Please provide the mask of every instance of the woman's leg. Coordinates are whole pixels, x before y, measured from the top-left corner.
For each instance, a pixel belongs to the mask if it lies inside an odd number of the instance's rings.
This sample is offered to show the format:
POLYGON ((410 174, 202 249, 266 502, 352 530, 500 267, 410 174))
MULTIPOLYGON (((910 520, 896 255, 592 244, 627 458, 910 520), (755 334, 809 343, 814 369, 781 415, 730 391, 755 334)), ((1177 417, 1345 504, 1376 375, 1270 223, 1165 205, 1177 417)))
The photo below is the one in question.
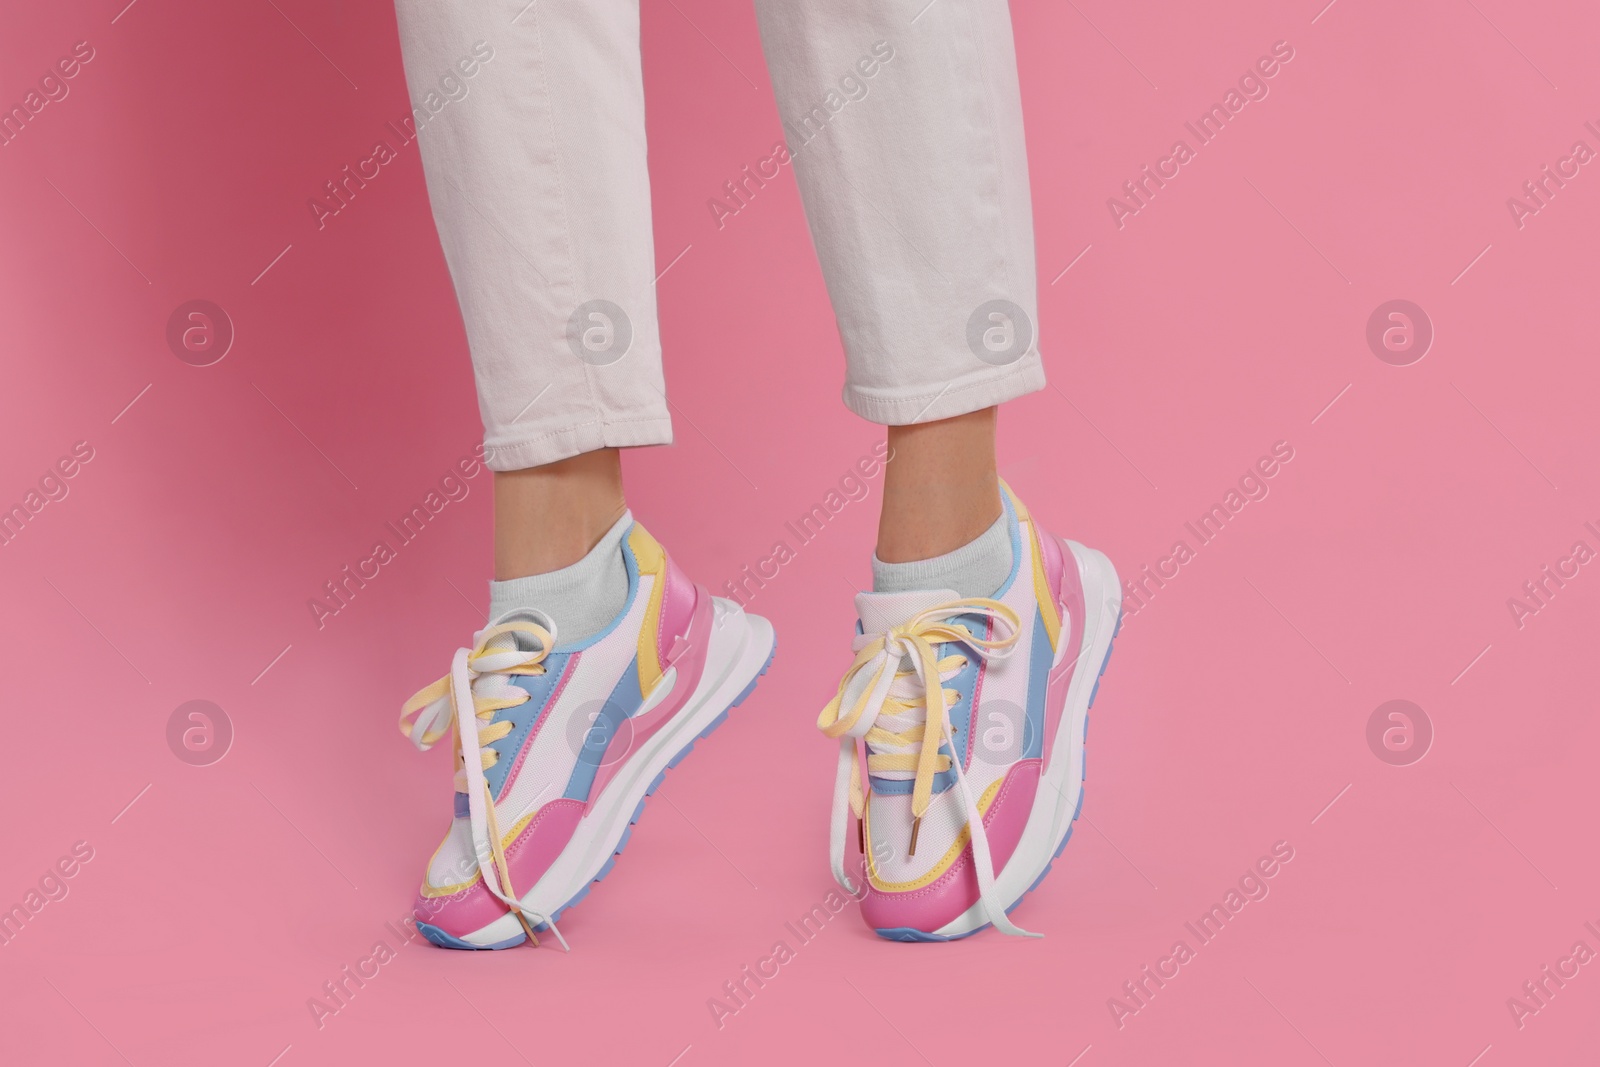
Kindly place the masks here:
POLYGON ((494 473, 495 545, 495 574, 490 586, 490 622, 518 609, 537 608, 553 620, 562 641, 583 640, 605 629, 625 604, 629 586, 621 545, 627 526, 619 449, 603 448, 540 466, 494 473))
POLYGON ((517 578, 566 567, 584 556, 623 511, 617 447, 671 442, 656 320, 653 247, 636 0, 528 5, 525 0, 441 4, 428 0, 397 0, 400 33, 429 194, 466 328, 484 425, 486 461, 496 473, 496 579, 517 578))
POLYGON ((876 555, 883 563, 905 563, 943 555, 975 540, 1002 516, 1002 502, 995 455, 997 407, 988 408, 938 421, 887 427, 887 440, 892 461, 886 465, 876 555))
POLYGON ((620 453, 616 448, 604 448, 538 467, 494 473, 495 549, 495 580, 505 581, 564 568, 582 558, 625 513, 620 453))
MULTIPOLYGON (((927 6, 885 0, 757 0, 763 41, 810 227, 843 338, 848 370, 844 401, 855 413, 887 426, 894 459, 887 465, 877 559, 890 565, 944 555, 979 538, 1001 515, 994 439, 997 404, 1044 387, 1038 344, 1032 219, 1019 93, 1007 0, 942 0, 927 6)), ((1007 539, 994 537, 995 552, 1009 553, 1007 539)))
POLYGON ((848 892, 865 872, 859 912, 880 935, 897 940, 948 940, 991 925, 1018 934, 1006 914, 1041 877, 1069 834, 1080 798, 1086 710, 1121 607, 1115 574, 1101 554, 1045 534, 1020 500, 1000 485, 995 466, 996 405, 1042 387, 1029 187, 1009 12, 1006 0, 757 0, 763 39, 797 176, 847 356, 846 405, 866 418, 886 425, 890 445, 872 591, 858 595, 857 658, 819 724, 842 744, 830 836, 834 875, 848 892))
POLYGON ((848 359, 844 403, 865 418, 888 426, 932 422, 981 410, 1044 387, 1038 344, 1032 217, 1019 92, 1007 0, 941 0, 925 6, 900 0, 756 0, 762 37, 796 176, 848 359))
POLYGON ((423 747, 456 734, 456 792, 450 831, 429 863, 415 908, 419 929, 439 946, 501 949, 526 942, 603 878, 654 782, 754 686, 772 651, 772 630, 764 621, 714 604, 624 507, 619 447, 671 442, 657 334, 637 0, 397 0, 400 28, 431 203, 466 325, 495 485, 495 566, 488 625, 452 662, 449 677, 423 689, 404 706, 401 729, 423 747))

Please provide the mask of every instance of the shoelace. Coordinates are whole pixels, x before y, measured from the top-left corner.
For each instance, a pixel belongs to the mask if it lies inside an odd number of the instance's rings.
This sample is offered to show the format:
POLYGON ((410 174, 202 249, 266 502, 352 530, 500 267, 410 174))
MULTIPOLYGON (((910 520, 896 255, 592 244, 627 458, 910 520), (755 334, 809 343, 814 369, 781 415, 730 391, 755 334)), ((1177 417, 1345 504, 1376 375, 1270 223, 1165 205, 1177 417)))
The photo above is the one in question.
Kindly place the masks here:
POLYGON ((990 922, 1003 933, 1036 937, 1011 923, 995 893, 995 874, 981 815, 959 759, 938 752, 948 740, 952 754, 957 752, 947 710, 953 698, 942 683, 968 662, 960 653, 936 660, 936 645, 957 642, 983 658, 1003 658, 1013 651, 1019 632, 1019 617, 1009 606, 989 598, 968 598, 934 606, 884 633, 858 635, 853 644, 857 657, 842 679, 837 693, 819 715, 818 726, 827 735, 841 740, 829 837, 834 878, 849 894, 859 895, 844 866, 848 810, 862 820, 867 804, 861 781, 857 740, 868 746, 868 771, 914 771, 911 810, 913 821, 907 855, 914 855, 921 820, 931 802, 934 774, 953 768, 966 812, 981 903, 990 922), (922 723, 901 731, 876 725, 881 714, 899 715, 918 707, 925 709, 922 723), (983 640, 952 620, 959 615, 977 615, 989 619, 997 636, 983 640), (846 697, 862 678, 870 678, 847 713, 842 709, 846 697), (873 747, 913 747, 916 752, 872 752, 873 747), (897 668, 903 657, 911 659, 913 670, 905 673, 897 668))
POLYGON ((487 745, 508 735, 514 727, 510 721, 490 722, 495 712, 529 701, 530 693, 509 681, 511 675, 536 675, 546 673, 542 662, 554 648, 554 622, 541 615, 550 626, 514 619, 477 632, 474 647, 457 649, 448 675, 414 694, 402 707, 399 730, 424 752, 454 728, 459 767, 455 780, 456 789, 467 794, 473 847, 486 887, 514 913, 534 946, 539 943, 533 926, 547 923, 564 950, 569 947, 551 919, 524 910, 513 888, 493 799, 484 771, 495 765, 499 754, 487 745), (531 650, 517 647, 516 634, 525 636, 534 646, 531 650))

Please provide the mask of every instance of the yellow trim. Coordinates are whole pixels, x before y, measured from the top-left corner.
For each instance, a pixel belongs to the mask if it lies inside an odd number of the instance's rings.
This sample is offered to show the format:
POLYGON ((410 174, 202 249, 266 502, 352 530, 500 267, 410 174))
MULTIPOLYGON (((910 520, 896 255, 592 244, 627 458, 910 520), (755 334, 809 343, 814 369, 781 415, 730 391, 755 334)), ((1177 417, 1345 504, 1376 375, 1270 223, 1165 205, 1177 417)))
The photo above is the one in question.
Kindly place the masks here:
POLYGON ((1029 526, 1032 536, 1032 550, 1034 561, 1034 578, 1035 592, 1041 617, 1044 623, 1052 652, 1056 650, 1060 640, 1061 621, 1058 604, 1050 589, 1043 561, 1042 546, 1040 542, 1040 534, 1035 523, 1030 522, 1029 526))
POLYGON ((629 534, 629 545, 635 556, 641 574, 656 573, 662 570, 665 560, 665 552, 658 542, 637 522, 632 527, 629 534))
POLYGON ((651 692, 663 674, 659 657, 657 641, 661 611, 665 590, 666 555, 660 545, 640 524, 634 523, 629 535, 629 545, 634 554, 641 579, 648 575, 654 577, 646 612, 637 642, 641 695, 651 692))
POLYGON ((470 888, 482 880, 481 871, 476 873, 471 881, 443 888, 434 888, 425 883, 420 888, 419 895, 426 899, 432 899, 442 897, 451 896, 470 888))
MULTIPOLYGON (((873 887, 881 891, 900 892, 922 888, 941 877, 960 855, 970 839, 970 826, 963 827, 952 845, 928 873, 917 879, 908 882, 892 883, 881 881, 877 875, 871 846, 870 809, 869 804, 863 818, 867 844, 866 857, 868 877, 873 887)), ((979 799, 978 808, 980 818, 986 813, 1005 780, 1003 775, 990 785, 979 799)))
POLYGON ((1061 617, 1056 599, 1051 593, 1044 566, 1041 539, 1042 535, 1026 507, 1009 487, 1002 482, 1002 489, 1010 499, 1020 522, 1027 527, 1033 564, 1033 581, 1036 598, 1053 654, 1060 641, 1061 617))
MULTIPOLYGON (((450 896, 469 888, 481 880, 481 871, 475 871, 473 877, 468 881, 445 887, 432 887, 425 880, 420 889, 420 895, 425 898, 434 898, 450 896)), ((440 853, 453 836, 453 832, 447 834, 436 849, 427 866, 430 871, 440 853)))
POLYGON ((529 814, 518 821, 513 827, 502 839, 502 848, 507 847, 522 833, 536 816, 543 810, 542 805, 539 810, 529 814))
MULTIPOLYGON (((432 887, 425 883, 421 889, 421 895, 426 898, 431 898, 454 895, 468 888, 482 880, 482 873, 480 868, 469 881, 446 887, 432 887)), ((521 818, 507 834, 503 835, 501 845, 502 849, 509 846, 516 838, 520 836, 539 812, 537 811, 521 818)), ((449 841, 452 835, 448 833, 436 850, 428 865, 430 870, 439 853, 449 841)))

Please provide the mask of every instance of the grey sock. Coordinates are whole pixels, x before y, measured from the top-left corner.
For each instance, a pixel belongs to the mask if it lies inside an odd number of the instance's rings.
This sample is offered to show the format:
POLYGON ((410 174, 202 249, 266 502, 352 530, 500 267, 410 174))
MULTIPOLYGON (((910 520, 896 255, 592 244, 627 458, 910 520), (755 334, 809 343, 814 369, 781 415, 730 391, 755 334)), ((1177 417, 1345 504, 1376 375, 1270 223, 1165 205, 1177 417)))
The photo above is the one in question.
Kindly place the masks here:
POLYGON ((1007 517, 1004 513, 986 531, 967 544, 949 553, 929 559, 902 563, 885 563, 874 556, 872 562, 874 592, 885 593, 941 589, 952 589, 961 597, 989 597, 996 593, 1009 575, 1012 565, 1012 549, 1007 517))
POLYGON ((551 572, 490 583, 490 623, 516 608, 535 608, 547 614, 556 622, 558 642, 563 645, 592 636, 605 628, 622 610, 628 595, 627 570, 621 553, 621 541, 633 523, 631 512, 625 512, 617 522, 583 558, 570 566, 551 572))

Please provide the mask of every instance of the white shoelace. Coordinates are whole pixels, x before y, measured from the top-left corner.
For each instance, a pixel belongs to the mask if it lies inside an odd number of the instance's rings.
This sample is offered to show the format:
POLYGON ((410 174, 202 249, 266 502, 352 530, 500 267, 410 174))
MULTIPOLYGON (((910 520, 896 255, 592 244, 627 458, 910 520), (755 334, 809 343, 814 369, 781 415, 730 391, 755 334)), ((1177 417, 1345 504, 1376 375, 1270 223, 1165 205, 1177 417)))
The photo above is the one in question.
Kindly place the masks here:
POLYGON ((476 633, 473 648, 458 648, 453 657, 449 674, 411 697, 402 710, 399 729, 421 750, 427 750, 453 728, 458 738, 464 789, 468 802, 469 824, 475 856, 486 888, 514 914, 536 946, 535 925, 548 925, 563 948, 571 951, 552 919, 524 908, 512 887, 493 799, 484 771, 498 759, 496 752, 483 746, 509 733, 510 723, 493 724, 481 730, 495 711, 528 701, 528 692, 510 682, 510 675, 544 673, 541 664, 555 644, 555 623, 542 613, 528 611, 529 620, 511 619, 476 633), (515 635, 521 633, 536 647, 530 650, 519 648, 515 635))
MULTIPOLYGON (((968 782, 955 743, 943 686, 946 672, 933 654, 937 644, 958 643, 985 660, 1004 658, 1012 653, 1020 629, 1016 613, 1003 603, 987 598, 968 598, 932 607, 884 633, 860 634, 852 644, 857 657, 817 722, 824 733, 840 740, 830 831, 831 865, 836 882, 855 897, 861 894, 845 870, 846 838, 850 811, 862 818, 866 804, 859 763, 858 742, 886 749, 901 746, 916 750, 912 797, 913 841, 932 796, 932 779, 941 758, 951 762, 966 815, 981 906, 989 922, 1002 932, 1018 936, 1040 937, 1012 924, 996 892, 993 861, 977 800, 968 782), (909 711, 920 703, 924 715, 921 739, 905 740, 915 728, 897 732, 877 725, 887 702, 909 711), (951 620, 960 615, 977 615, 990 619, 997 637, 984 641, 951 620), (912 660, 914 681, 920 681, 920 700, 907 687, 898 667, 904 657, 912 660), (842 705, 859 687, 860 692, 847 714, 842 705), (939 757, 938 749, 948 743, 953 757, 939 757)), ((871 753, 868 759, 903 770, 913 757, 911 751, 871 753)))

